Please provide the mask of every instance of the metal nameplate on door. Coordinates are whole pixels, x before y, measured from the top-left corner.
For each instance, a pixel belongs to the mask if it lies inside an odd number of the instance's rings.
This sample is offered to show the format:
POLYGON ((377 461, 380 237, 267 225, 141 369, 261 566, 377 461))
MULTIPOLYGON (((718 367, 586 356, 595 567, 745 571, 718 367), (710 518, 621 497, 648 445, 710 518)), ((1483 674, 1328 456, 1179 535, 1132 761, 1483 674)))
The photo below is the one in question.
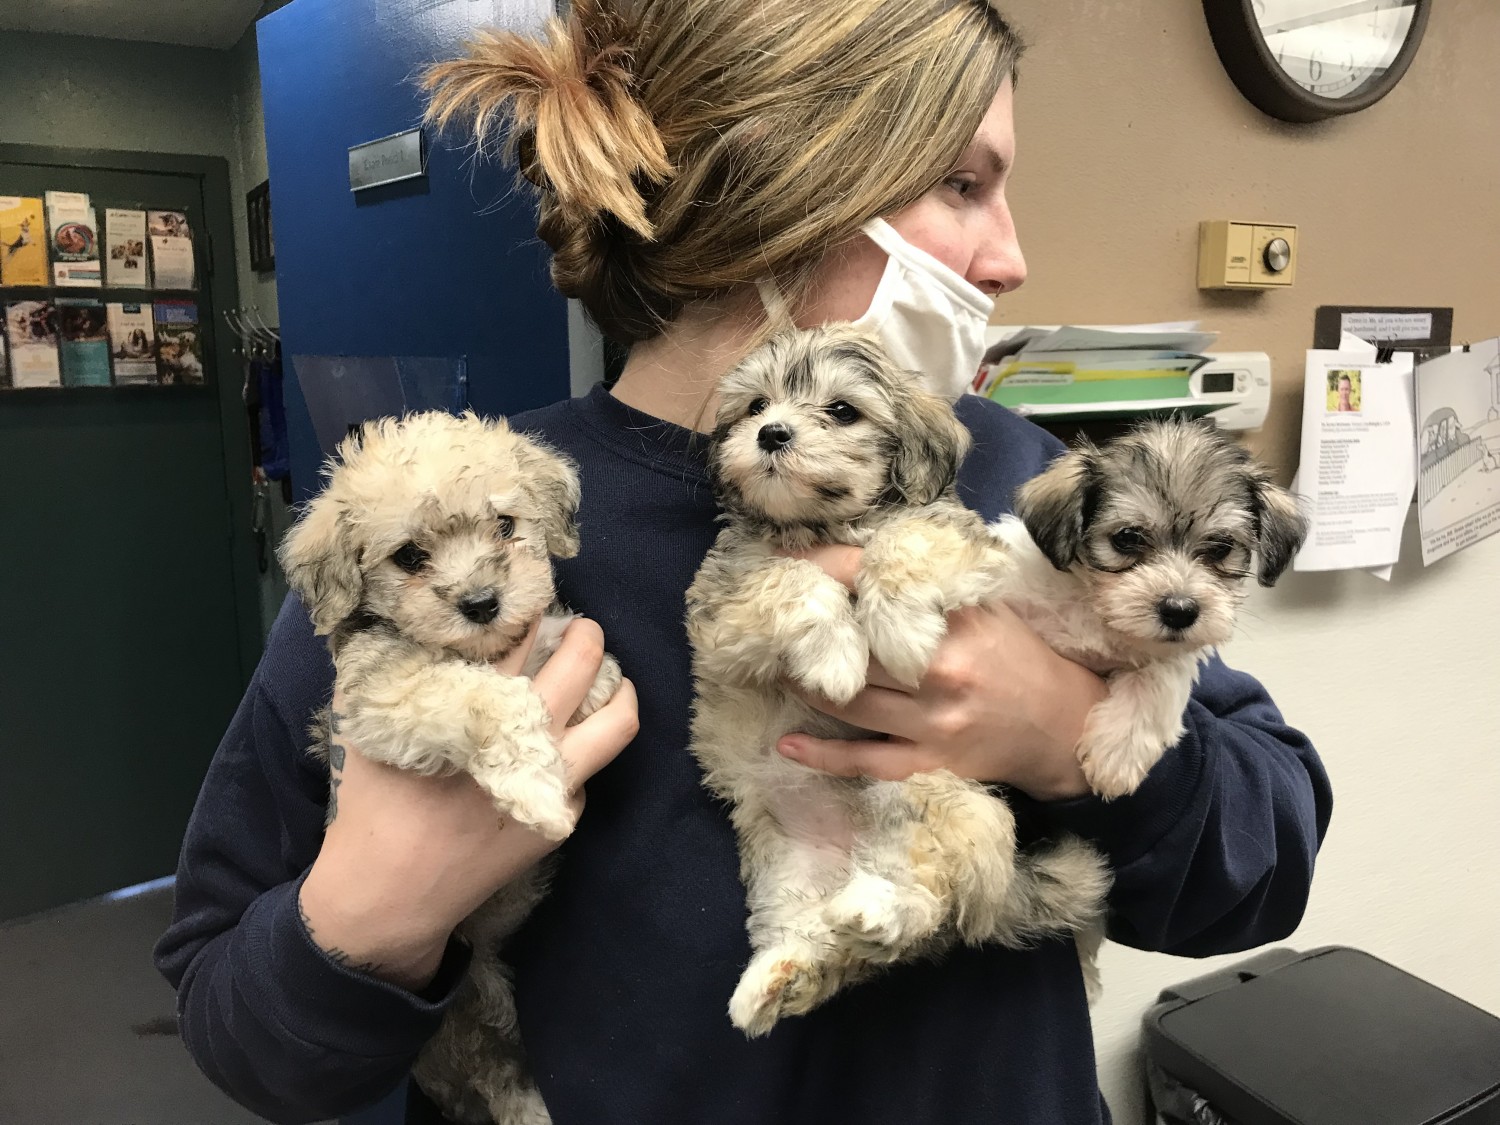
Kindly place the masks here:
POLYGON ((425 148, 422 130, 417 128, 348 148, 350 191, 357 191, 415 178, 425 175, 425 148))

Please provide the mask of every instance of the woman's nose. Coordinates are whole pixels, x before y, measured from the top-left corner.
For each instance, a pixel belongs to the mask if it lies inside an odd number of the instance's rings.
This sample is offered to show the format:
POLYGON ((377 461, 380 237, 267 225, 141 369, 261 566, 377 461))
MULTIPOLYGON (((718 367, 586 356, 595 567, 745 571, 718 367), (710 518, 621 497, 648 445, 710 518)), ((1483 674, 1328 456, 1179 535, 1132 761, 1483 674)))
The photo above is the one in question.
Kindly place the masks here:
POLYGON ((1008 293, 1023 285, 1027 277, 1027 267, 1008 208, 1004 208, 992 221, 987 236, 980 240, 970 266, 967 280, 993 297, 1008 293))

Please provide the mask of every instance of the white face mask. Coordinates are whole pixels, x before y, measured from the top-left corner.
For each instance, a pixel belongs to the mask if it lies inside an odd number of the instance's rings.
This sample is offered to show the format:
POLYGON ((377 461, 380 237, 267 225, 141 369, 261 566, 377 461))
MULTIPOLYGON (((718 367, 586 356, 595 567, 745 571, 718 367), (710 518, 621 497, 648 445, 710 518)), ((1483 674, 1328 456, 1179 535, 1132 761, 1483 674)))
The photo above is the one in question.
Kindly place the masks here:
POLYGON ((927 389, 954 400, 972 386, 985 350, 985 331, 995 303, 991 297, 930 254, 907 242, 885 220, 877 218, 866 224, 861 230, 888 254, 888 262, 868 310, 853 323, 878 336, 896 364, 920 374, 927 389))

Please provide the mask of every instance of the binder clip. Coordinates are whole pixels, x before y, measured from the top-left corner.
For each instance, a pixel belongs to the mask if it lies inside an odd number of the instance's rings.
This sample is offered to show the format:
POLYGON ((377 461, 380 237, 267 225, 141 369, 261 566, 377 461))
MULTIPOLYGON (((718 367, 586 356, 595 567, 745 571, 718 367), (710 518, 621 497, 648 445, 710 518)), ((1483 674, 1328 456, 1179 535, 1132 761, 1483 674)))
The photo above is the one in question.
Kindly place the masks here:
POLYGON ((1377 345, 1376 360, 1376 364, 1389 364, 1393 362, 1396 349, 1394 341, 1388 341, 1383 344, 1377 345))

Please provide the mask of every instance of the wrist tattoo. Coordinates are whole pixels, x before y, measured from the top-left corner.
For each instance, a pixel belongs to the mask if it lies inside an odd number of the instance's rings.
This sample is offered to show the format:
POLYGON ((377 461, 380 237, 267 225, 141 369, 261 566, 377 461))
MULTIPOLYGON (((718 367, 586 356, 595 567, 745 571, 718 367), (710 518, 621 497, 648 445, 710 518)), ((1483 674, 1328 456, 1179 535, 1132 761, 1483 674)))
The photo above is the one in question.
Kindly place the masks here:
POLYGON ((338 737, 340 733, 344 716, 336 711, 330 711, 329 724, 329 737, 327 749, 330 770, 329 799, 327 821, 331 823, 336 817, 338 812, 338 789, 341 783, 340 774, 345 765, 346 748, 338 737))
POLYGON ((337 947, 326 948, 317 942, 315 930, 299 896, 298 901, 298 910, 300 919, 307 933, 331 961, 354 972, 369 975, 375 974, 385 969, 383 964, 374 960, 359 962, 354 961, 350 954, 337 947))

